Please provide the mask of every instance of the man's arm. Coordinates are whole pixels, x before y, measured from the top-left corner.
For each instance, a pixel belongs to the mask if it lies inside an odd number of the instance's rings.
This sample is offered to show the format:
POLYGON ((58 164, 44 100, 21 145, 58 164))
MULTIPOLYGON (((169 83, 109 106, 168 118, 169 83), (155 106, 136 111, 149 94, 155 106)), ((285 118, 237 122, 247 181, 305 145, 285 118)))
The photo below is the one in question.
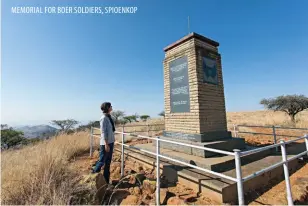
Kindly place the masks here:
POLYGON ((105 118, 103 119, 102 130, 104 133, 105 148, 106 152, 109 152, 108 137, 108 120, 105 118))
POLYGON ((101 131, 105 134, 103 135, 104 137, 105 143, 108 139, 108 120, 105 118, 104 118, 102 123, 101 126, 101 131))

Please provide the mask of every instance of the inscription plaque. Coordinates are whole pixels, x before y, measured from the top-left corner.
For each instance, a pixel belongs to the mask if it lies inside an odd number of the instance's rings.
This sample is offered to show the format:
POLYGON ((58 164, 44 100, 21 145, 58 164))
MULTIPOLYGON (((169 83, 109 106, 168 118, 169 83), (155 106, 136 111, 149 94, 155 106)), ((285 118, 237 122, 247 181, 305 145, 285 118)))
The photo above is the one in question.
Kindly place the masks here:
POLYGON ((188 70, 188 65, 187 56, 183 56, 169 63, 170 86, 170 99, 171 113, 191 112, 190 111, 190 96, 189 91, 188 70))

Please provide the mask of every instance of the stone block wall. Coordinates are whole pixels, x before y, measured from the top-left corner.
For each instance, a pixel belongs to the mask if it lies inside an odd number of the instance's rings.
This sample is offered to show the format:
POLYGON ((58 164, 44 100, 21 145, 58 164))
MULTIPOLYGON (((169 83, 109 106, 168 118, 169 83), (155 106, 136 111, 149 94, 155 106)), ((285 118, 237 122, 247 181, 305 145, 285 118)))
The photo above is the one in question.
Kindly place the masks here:
POLYGON ((183 41, 184 37, 179 44, 176 45, 171 48, 165 49, 164 70, 164 87, 165 123, 165 131, 193 134, 200 134, 215 131, 227 131, 227 127, 225 105, 224 91, 222 75, 221 60, 217 47, 207 42, 202 41, 198 38, 193 37, 183 41), (190 112, 180 113, 171 113, 170 98, 169 62, 186 55, 187 56, 188 62, 189 94, 190 92, 190 112), (218 85, 209 84, 203 82, 202 56, 209 51, 217 55, 218 79, 218 85))

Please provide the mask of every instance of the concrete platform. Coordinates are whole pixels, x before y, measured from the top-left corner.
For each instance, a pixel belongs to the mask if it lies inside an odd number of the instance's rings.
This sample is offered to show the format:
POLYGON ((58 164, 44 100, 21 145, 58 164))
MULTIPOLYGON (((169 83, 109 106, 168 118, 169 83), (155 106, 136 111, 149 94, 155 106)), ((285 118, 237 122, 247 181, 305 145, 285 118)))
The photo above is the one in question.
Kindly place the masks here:
MULTIPOLYGON (((218 177, 201 172, 195 169, 186 169, 177 173, 180 175, 179 181, 188 186, 202 193, 209 195, 218 202, 223 203, 237 204, 238 199, 237 194, 237 184, 233 181, 222 179, 218 177)), ((244 193, 257 190, 264 187, 270 183, 277 183, 284 180, 284 175, 282 166, 281 166, 263 174, 243 183, 244 193)), ((246 165, 242 166, 242 173, 243 177, 245 177, 267 167, 268 167, 282 160, 279 156, 269 156, 262 159, 246 165)), ((289 169, 291 174, 299 168, 299 160, 295 159, 289 163, 289 169)), ((232 170, 222 173, 229 176, 236 177, 236 172, 234 168, 232 170)))
MULTIPOLYGON (((160 167, 162 170, 162 176, 171 176, 176 180, 184 184, 198 192, 203 193, 215 200, 221 203, 237 204, 237 190, 236 183, 230 180, 223 179, 219 177, 202 172, 192 168, 161 159, 161 163, 160 167)), ((190 161, 189 159, 193 157, 192 161, 199 166, 217 171, 223 171, 222 173, 236 178, 236 173, 234 168, 234 164, 230 163, 235 161, 231 156, 204 158, 198 157, 191 155, 182 154, 175 159, 187 160, 185 162, 190 161)), ((244 189, 245 193, 254 190, 265 187, 270 182, 279 182, 285 179, 284 178, 282 166, 254 178, 244 183, 244 189)), ((256 162, 252 159, 242 160, 247 164, 243 163, 242 170, 243 177, 247 176, 276 163, 281 161, 281 154, 272 154, 267 157, 265 153, 256 158, 256 162)), ((149 167, 155 167, 156 160, 154 156, 145 153, 132 148, 125 148, 125 154, 131 157, 149 167)), ((289 162, 290 175, 297 170, 300 164, 298 159, 289 162)), ((172 157, 177 154, 175 151, 163 149, 161 151, 164 155, 172 157)), ((142 145, 135 145, 135 147, 153 151, 153 147, 149 144, 142 145)), ((296 149, 298 154, 303 149, 296 149)), ((294 155, 289 155, 290 157, 294 155)))
MULTIPOLYGON (((245 148, 245 140, 242 138, 228 138, 217 141, 207 142, 197 142, 186 140, 177 140, 183 143, 199 146, 228 151, 233 151, 233 149, 240 149, 240 150, 245 148)), ((164 148, 184 153, 201 157, 211 157, 216 156, 219 154, 211 152, 195 148, 188 147, 165 142, 160 142, 161 148, 164 148)), ((173 138, 161 137, 161 139, 167 139, 165 140, 175 141, 175 139, 173 138)), ((157 142, 152 143, 155 145, 156 143, 157 142)))

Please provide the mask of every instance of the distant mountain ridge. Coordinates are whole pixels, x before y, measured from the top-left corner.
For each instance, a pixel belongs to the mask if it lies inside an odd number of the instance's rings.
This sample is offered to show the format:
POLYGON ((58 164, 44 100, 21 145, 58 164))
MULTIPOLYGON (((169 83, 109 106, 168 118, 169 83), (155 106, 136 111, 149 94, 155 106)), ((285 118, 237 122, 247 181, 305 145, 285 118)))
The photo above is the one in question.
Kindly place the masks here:
POLYGON ((55 128, 48 125, 36 125, 34 126, 28 126, 16 127, 15 129, 23 132, 25 137, 28 138, 35 138, 39 137, 40 138, 44 138, 49 137, 55 135, 58 130, 58 129, 55 128))

